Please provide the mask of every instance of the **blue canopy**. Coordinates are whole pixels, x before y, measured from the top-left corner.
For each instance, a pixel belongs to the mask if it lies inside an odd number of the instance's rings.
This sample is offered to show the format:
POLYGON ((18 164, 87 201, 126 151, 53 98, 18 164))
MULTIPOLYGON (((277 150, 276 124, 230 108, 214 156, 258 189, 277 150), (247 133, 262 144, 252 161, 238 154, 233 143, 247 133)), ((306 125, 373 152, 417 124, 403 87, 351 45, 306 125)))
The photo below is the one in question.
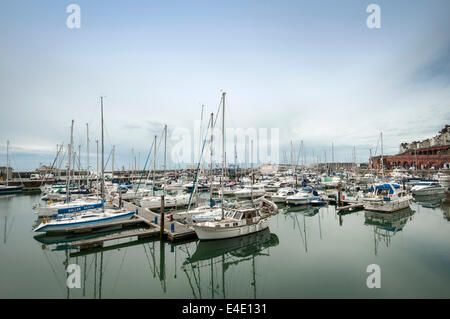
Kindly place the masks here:
POLYGON ((389 190, 389 194, 393 194, 394 192, 393 188, 392 187, 396 188, 400 188, 400 185, 396 184, 383 184, 379 185, 376 185, 376 189, 387 189, 389 190))

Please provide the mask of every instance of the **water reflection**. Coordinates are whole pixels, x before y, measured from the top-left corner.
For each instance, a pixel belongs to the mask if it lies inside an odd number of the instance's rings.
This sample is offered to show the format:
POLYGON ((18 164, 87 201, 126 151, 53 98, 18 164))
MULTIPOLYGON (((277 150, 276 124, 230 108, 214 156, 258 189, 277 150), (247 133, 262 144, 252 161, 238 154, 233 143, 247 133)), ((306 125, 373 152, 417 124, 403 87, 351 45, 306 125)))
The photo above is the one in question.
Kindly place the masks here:
POLYGON ((444 194, 441 194, 437 195, 429 195, 415 196, 414 198, 414 202, 425 208, 429 208, 435 210, 433 209, 439 208, 442 202, 446 197, 446 195, 444 194))
POLYGON ((450 192, 445 194, 447 195, 446 196, 441 203, 441 207, 443 211, 443 217, 448 221, 450 221, 450 192))
POLYGON ((379 248, 380 243, 384 243, 388 248, 390 245, 391 239, 394 235, 403 230, 407 223, 412 220, 413 216, 415 212, 412 209, 408 208, 396 212, 390 213, 382 213, 367 211, 364 213, 365 219, 364 225, 373 227, 374 245, 374 254, 377 255, 379 248))
POLYGON ((194 298, 203 298, 207 297, 214 298, 217 296, 223 298, 227 298, 226 287, 226 271, 229 269, 247 261, 251 262, 252 275, 250 284, 253 288, 253 297, 257 299, 256 266, 256 257, 265 256, 270 256, 269 248, 279 245, 279 239, 275 234, 271 233, 268 228, 263 231, 242 237, 213 241, 203 241, 199 242, 194 253, 191 256, 188 251, 188 256, 184 262, 182 268, 189 282, 194 298), (210 296, 202 295, 201 272, 209 271, 210 296), (215 280, 215 274, 216 268, 220 268, 221 280, 215 280))
POLYGON ((7 240, 10 235, 13 228, 14 223, 15 219, 15 214, 13 214, 12 210, 8 209, 10 205, 11 206, 13 199, 17 196, 15 195, 2 195, 1 194, 0 199, 2 202, 2 204, 7 204, 6 207, 5 214, 2 219, 3 224, 2 231, 2 239, 3 244, 7 244, 7 240))
POLYGON ((307 229, 307 218, 313 217, 317 215, 319 234, 320 239, 322 239, 322 233, 321 220, 322 218, 320 213, 320 208, 315 207, 306 205, 304 206, 298 206, 286 207, 286 209, 281 211, 284 212, 284 216, 290 218, 292 221, 292 225, 293 229, 298 231, 304 247, 306 253, 308 252, 307 229), (302 226, 300 223, 299 218, 302 222, 302 226))

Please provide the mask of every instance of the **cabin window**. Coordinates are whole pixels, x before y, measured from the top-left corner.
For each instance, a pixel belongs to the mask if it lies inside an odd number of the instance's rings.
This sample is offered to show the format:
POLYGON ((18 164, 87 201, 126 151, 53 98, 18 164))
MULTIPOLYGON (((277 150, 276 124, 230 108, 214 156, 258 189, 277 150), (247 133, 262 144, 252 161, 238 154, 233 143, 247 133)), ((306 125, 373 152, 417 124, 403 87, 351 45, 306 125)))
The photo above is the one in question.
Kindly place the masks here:
POLYGON ((241 213, 243 212, 237 212, 235 215, 235 219, 240 220, 241 219, 243 214, 241 213))

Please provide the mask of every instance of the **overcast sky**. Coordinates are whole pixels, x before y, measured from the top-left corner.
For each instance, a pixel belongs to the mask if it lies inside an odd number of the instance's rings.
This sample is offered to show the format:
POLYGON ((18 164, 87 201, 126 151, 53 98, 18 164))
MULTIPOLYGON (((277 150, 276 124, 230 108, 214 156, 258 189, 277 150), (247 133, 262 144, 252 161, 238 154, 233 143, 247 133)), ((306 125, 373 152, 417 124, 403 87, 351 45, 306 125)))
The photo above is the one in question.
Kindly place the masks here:
MULTIPOLYGON (((75 119, 75 146, 82 145, 82 166, 86 168, 86 122, 90 127, 91 166, 95 167, 95 140, 100 139, 100 118, 99 95, 105 95, 105 155, 116 144, 116 167, 130 168, 132 148, 142 166, 155 134, 160 135, 165 123, 170 133, 179 126, 192 131, 200 119, 201 105, 205 104, 205 118, 217 110, 222 90, 227 92, 226 127, 245 128, 278 128, 280 133, 280 161, 284 161, 283 152, 289 157, 291 139, 297 148, 302 139, 309 162, 313 152, 322 162, 327 151, 327 160, 331 160, 331 142, 335 144, 335 160, 352 162, 352 150, 355 145, 358 162, 368 162, 370 147, 374 153, 382 131, 385 153, 396 154, 400 142, 417 140, 433 136, 446 124, 450 124, 450 74, 449 1, 322 1, 248 0, 97 1, 29 1, 15 0, 0 2, 0 166, 5 165, 6 141, 11 141, 12 165, 15 170, 36 169, 40 163, 48 164, 54 160, 57 144, 70 142, 70 121, 75 119), (81 29, 69 29, 66 25, 67 5, 77 3, 81 9, 81 29), (368 29, 366 6, 375 2, 381 7, 381 29, 368 29)), ((179 165, 172 157, 168 166, 179 165)), ((234 161, 233 155, 228 155, 228 161, 234 161)))

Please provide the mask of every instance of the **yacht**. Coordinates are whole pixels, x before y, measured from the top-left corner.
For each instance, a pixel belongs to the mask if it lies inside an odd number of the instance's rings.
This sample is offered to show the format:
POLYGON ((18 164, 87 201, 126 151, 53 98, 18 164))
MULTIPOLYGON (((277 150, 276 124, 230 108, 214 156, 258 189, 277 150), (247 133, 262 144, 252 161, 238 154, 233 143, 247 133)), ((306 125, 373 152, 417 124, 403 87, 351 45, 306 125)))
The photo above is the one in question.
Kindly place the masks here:
POLYGON ((256 184, 252 186, 244 186, 244 188, 234 191, 234 195, 239 198, 246 198, 263 196, 265 194, 265 190, 264 185, 258 184, 256 184))
POLYGON ((392 183, 385 183, 383 184, 378 184, 371 187, 371 194, 363 199, 364 209, 371 211, 388 212, 392 212, 408 208, 412 197, 411 195, 406 193, 406 191, 402 189, 400 185, 392 183))
MULTIPOLYGON (((177 195, 165 195, 164 200, 164 204, 165 208, 183 207, 189 204, 190 194, 181 194, 177 195)), ((140 201, 140 206, 145 208, 152 209, 156 209, 161 207, 161 196, 145 196, 140 201)), ((195 203, 196 197, 192 196, 191 203, 195 203)))
POLYGON ((129 219, 135 215, 135 212, 129 212, 119 209, 98 209, 96 210, 91 210, 84 212, 73 214, 69 212, 69 214, 62 214, 53 219, 48 219, 44 217, 42 221, 34 230, 34 232, 59 233, 62 232, 72 232, 83 229, 87 226, 91 226, 93 228, 99 228, 108 224, 109 226, 111 222, 129 219))
POLYGON ((310 187, 306 187, 292 195, 286 197, 286 201, 288 204, 295 205, 306 205, 310 204, 314 200, 319 200, 318 193, 311 188, 310 187))
MULTIPOLYGON (((73 232, 82 231, 88 229, 97 229, 111 226, 111 223, 132 218, 137 213, 128 211, 122 208, 114 209, 115 208, 105 209, 105 205, 101 205, 101 208, 96 208, 89 210, 82 210, 85 208, 67 208, 59 211, 55 218, 43 218, 41 223, 34 229, 34 232, 45 232, 50 233, 73 232)), ((104 148, 103 107, 103 97, 101 97, 101 125, 102 147, 101 163, 102 171, 102 184, 101 203, 105 203, 105 195, 104 148)), ((72 119, 71 134, 71 141, 70 145, 73 146, 73 130, 74 122, 72 119)), ((67 180, 67 189, 69 190, 67 198, 68 203, 70 200, 70 189, 68 186, 71 181, 67 180)), ((70 166, 71 151, 72 147, 70 147, 68 156, 69 160, 69 168, 70 166)))
POLYGON ((248 208, 230 209, 226 209, 223 217, 218 215, 214 220, 196 223, 195 222, 192 226, 197 235, 200 240, 207 240, 231 238, 250 234, 261 231, 269 227, 268 218, 277 213, 278 209, 274 203, 264 198, 260 198, 254 202, 254 206, 248 208))
POLYGON ((298 190, 291 188, 285 187, 287 188, 282 188, 277 191, 278 192, 273 195, 272 195, 269 197, 273 202, 278 203, 286 203, 286 199, 288 196, 292 196, 299 192, 298 190))
POLYGON ((446 191, 445 187, 443 187, 437 182, 419 182, 411 188, 411 192, 415 195, 429 195, 442 194, 446 191))

